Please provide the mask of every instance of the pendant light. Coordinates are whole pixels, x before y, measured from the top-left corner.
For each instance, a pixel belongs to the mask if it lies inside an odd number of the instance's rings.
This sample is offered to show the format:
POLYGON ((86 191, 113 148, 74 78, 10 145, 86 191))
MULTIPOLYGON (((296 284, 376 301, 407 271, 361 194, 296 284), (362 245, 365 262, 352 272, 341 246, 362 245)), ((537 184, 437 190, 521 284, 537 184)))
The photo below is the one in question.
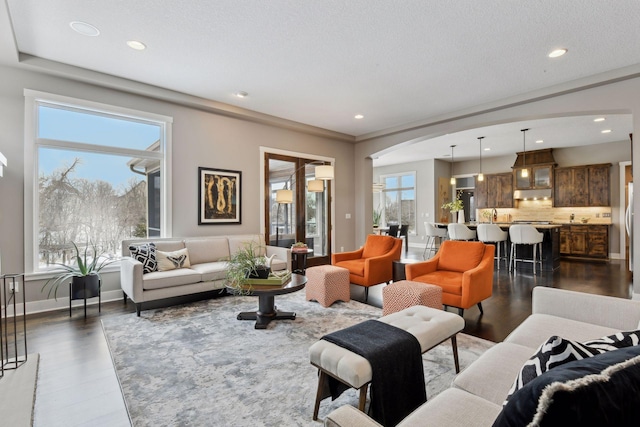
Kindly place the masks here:
POLYGON ((477 177, 477 181, 484 181, 484 175, 482 172, 482 139, 484 139, 484 137, 478 137, 480 150, 479 153, 479 173, 477 177))
POLYGON ((453 174, 454 166, 454 154, 453 150, 456 145, 451 145, 451 173, 450 184, 452 185, 456 185, 456 179, 453 174))
POLYGON ((526 167, 526 154, 525 135, 527 130, 528 132, 529 128, 528 128, 520 130, 523 132, 523 167, 521 171, 521 177, 526 179, 529 175, 528 174, 528 170, 526 167))

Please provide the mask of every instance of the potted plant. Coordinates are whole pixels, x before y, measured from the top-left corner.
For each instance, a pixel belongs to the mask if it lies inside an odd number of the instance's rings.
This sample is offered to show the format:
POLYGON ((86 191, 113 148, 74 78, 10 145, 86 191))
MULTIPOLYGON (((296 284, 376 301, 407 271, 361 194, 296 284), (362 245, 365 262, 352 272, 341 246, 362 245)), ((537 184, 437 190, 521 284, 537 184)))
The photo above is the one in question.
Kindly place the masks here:
POLYGON ((71 299, 82 299, 91 298, 99 295, 100 291, 100 270, 117 260, 105 256, 104 252, 98 251, 97 246, 91 243, 87 244, 82 254, 76 244, 72 242, 75 252, 75 263, 70 265, 59 263, 54 263, 62 268, 42 286, 41 293, 48 287, 48 298, 53 293, 57 300, 57 293, 60 286, 67 283, 71 280, 71 299), (92 253, 90 257, 90 248, 92 253))
POLYGON ((236 251, 230 258, 228 262, 226 276, 228 285, 239 293, 243 292, 242 286, 246 278, 268 278, 271 269, 268 264, 268 260, 263 256, 256 256, 256 253, 259 253, 260 246, 252 241, 245 244, 236 251))
MULTIPOLYGON (((463 211, 463 202, 460 197, 462 192, 458 192, 455 200, 445 203, 440 207, 443 209, 448 209, 451 213, 455 213, 454 214, 458 212, 463 211)), ((458 221, 459 222, 464 222, 464 217, 462 217, 462 221, 460 221, 460 217, 459 216, 458 221)))
POLYGON ((378 208, 373 210, 373 226, 377 228, 378 227, 379 227, 382 214, 382 209, 378 208))

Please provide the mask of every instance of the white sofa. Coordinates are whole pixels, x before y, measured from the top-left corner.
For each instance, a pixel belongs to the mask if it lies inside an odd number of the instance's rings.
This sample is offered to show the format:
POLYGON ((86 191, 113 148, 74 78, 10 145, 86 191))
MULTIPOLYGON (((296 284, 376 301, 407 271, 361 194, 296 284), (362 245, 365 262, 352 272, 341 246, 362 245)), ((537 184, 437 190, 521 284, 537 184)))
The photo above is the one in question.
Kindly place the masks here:
POLYGON ((228 236, 194 237, 184 238, 155 238, 128 240, 122 241, 121 284, 125 300, 128 296, 136 305, 137 314, 139 317, 143 303, 151 301, 215 290, 225 290, 227 261, 238 249, 249 242, 254 242, 264 249, 262 255, 273 256, 271 263, 272 270, 277 271, 286 269, 291 270, 291 251, 287 248, 264 245, 264 238, 259 235, 232 235, 228 236), (155 243, 156 250, 170 252, 187 248, 191 267, 165 271, 155 271, 144 274, 142 263, 130 257, 130 244, 135 246, 151 242, 155 243))
MULTIPOLYGON (((501 412, 503 403, 520 369, 540 345, 553 335, 572 340, 581 341, 600 338, 621 331, 629 331, 640 329, 640 302, 624 299, 542 287, 535 287, 533 293, 533 313, 502 342, 491 348, 455 378, 451 387, 426 402, 405 418, 397 427, 491 426, 501 412)), ((360 427, 380 426, 376 422, 352 406, 346 405, 331 412, 325 419, 325 426, 360 427)))

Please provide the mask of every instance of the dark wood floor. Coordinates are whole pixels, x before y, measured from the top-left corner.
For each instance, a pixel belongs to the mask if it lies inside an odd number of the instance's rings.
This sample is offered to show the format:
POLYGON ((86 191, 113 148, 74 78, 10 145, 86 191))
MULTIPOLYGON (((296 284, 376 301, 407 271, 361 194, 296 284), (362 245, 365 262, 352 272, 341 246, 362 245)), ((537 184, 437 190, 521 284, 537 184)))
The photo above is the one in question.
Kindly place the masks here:
MULTIPOLYGON (((129 426, 129 421, 100 322, 101 318, 128 313, 135 315, 135 309, 132 303, 123 304, 121 300, 103 304, 102 312, 98 313, 96 306, 89 307, 87 320, 83 318, 82 308, 75 309, 73 317, 69 319, 67 310, 26 316, 27 322, 29 353, 40 353, 41 357, 36 398, 34 426, 129 426)), ((560 269, 553 273, 533 275, 531 271, 509 274, 504 265, 495 275, 493 297, 483 302, 484 315, 480 315, 477 307, 465 310, 466 333, 497 342, 503 340, 531 311, 531 292, 534 286, 549 286, 586 292, 628 298, 631 292, 632 279, 623 262, 593 263, 574 261, 562 261, 560 269)), ((369 303, 381 306, 381 285, 370 289, 369 303)), ((423 251, 411 249, 405 257, 421 259, 423 251)), ((353 298, 363 300, 362 288, 355 286, 353 298)))

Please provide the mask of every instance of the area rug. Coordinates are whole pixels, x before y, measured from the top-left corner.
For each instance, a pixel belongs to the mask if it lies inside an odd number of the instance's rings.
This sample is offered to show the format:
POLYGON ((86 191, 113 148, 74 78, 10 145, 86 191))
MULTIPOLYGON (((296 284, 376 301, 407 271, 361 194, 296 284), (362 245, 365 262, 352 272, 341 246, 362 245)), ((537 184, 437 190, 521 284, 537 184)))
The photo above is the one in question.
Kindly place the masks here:
MULTIPOLYGON (((272 322, 266 330, 255 330, 253 321, 236 320, 238 312, 256 310, 258 300, 254 297, 225 297, 163 309, 143 311, 141 317, 131 314, 103 319, 103 327, 131 420, 134 426, 273 426, 319 426, 329 412, 344 404, 358 405, 356 390, 349 390, 336 400, 325 399, 320 406, 319 421, 311 421, 317 383, 317 369, 309 364, 308 348, 324 334, 367 320, 381 317, 381 309, 354 301, 337 303, 326 309, 317 303, 305 301, 304 291, 276 297, 276 304, 281 310, 297 312, 296 320, 280 320, 272 322)), ((451 345, 450 340, 423 355, 427 394, 430 399, 449 386, 455 374, 451 345)), ((494 343, 459 333, 458 342, 461 369, 466 367, 494 343)))
POLYGON ((33 425, 33 414, 36 392, 36 388, 40 355, 37 353, 27 355, 27 360, 16 369, 5 369, 4 376, 0 380, 0 425, 13 426, 29 426, 33 425))

